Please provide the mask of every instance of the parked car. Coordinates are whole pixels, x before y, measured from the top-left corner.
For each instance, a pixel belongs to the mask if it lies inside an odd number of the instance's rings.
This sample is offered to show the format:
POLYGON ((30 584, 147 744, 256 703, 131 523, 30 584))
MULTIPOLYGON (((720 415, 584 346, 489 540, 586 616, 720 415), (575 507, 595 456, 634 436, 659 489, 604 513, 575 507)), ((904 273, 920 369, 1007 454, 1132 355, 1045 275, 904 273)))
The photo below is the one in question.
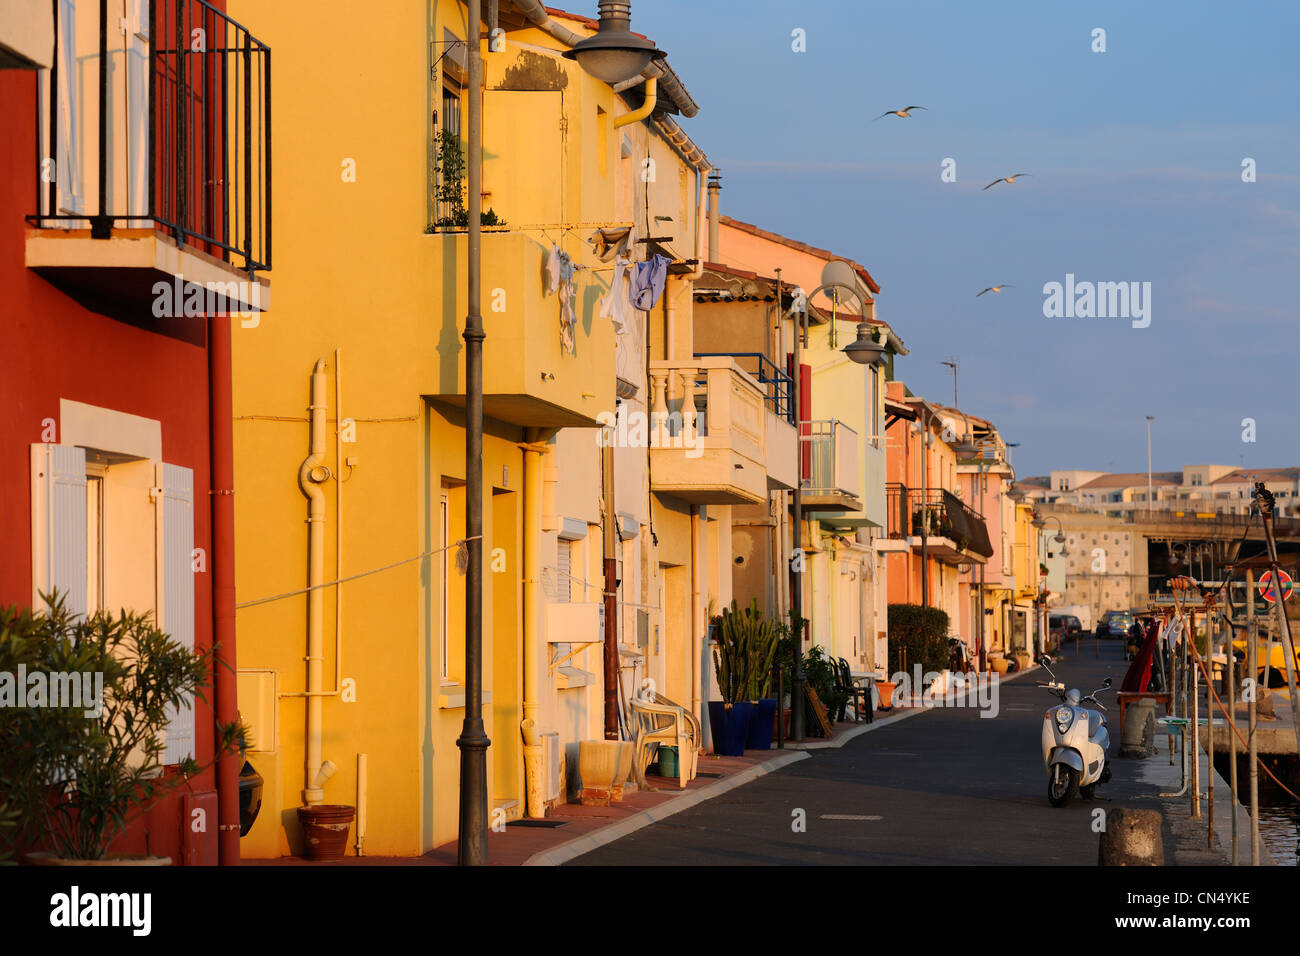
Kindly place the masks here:
POLYGON ((1124 639, 1133 623, 1133 617, 1130 611, 1117 610, 1104 613, 1096 626, 1096 637, 1104 637, 1124 639))
POLYGON ((1050 614, 1049 619, 1049 633, 1058 643, 1063 640, 1078 640, 1083 630, 1080 620, 1077 616, 1066 614, 1050 614))

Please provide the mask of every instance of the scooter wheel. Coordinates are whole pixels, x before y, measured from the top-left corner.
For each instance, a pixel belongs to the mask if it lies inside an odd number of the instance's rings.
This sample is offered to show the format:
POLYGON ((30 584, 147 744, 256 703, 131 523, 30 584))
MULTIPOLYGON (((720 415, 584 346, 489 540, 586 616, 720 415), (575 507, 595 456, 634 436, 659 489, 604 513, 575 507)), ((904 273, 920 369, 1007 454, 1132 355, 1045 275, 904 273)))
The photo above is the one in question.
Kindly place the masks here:
POLYGON ((1079 772, 1062 764, 1055 764, 1048 779, 1048 797, 1050 804, 1054 807, 1063 807, 1068 804, 1077 791, 1080 777, 1079 772))

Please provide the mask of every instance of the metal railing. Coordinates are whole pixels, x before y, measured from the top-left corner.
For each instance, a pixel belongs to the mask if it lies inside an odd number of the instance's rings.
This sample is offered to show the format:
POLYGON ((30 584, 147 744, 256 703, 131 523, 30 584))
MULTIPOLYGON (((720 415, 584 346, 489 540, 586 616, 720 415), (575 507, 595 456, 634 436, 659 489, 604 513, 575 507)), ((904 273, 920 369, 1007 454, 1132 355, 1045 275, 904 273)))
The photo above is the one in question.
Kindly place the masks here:
POLYGON ((762 353, 756 352, 695 352, 694 358, 729 357, 736 360, 737 365, 754 377, 764 389, 766 403, 776 415, 793 425, 795 420, 793 378, 762 353))
POLYGON ((801 489, 808 494, 832 494, 843 493, 855 497, 859 496, 857 462, 857 432, 837 419, 803 421, 800 427, 800 439, 803 446, 803 461, 805 474, 801 489))
POLYGON ((960 549, 991 558, 994 553, 983 517, 946 489, 929 488, 911 489, 900 483, 888 483, 886 487, 887 516, 886 535, 892 538, 905 538, 924 535, 951 539, 960 549))
MULTIPOLYGON (((187 244, 251 274, 271 268, 271 49, 207 0, 153 0, 148 5, 147 118, 143 131, 130 128, 129 122, 110 125, 110 95, 118 96, 116 67, 110 70, 110 56, 122 56, 126 86, 132 87, 129 52, 119 47, 109 50, 108 0, 99 0, 98 53, 87 72, 97 77, 98 123, 93 156, 76 141, 60 144, 60 117, 69 115, 74 133, 79 99, 76 78, 59 79, 58 70, 67 60, 55 61, 50 78, 48 149, 42 155, 90 157, 97 183, 95 208, 61 211, 58 178, 48 176, 42 162, 37 169, 37 212, 26 219, 37 227, 77 228, 88 221, 93 238, 107 239, 115 225, 143 226, 149 223, 174 237, 178 245, 187 244), (145 197, 131 196, 130 186, 117 182, 124 166, 129 181, 132 157, 148 157, 143 176, 145 197)), ((64 22, 64 29, 71 27, 74 45, 77 24, 64 22)), ((111 31, 119 44, 116 18, 111 31)), ((56 16, 56 50, 60 24, 56 16)))

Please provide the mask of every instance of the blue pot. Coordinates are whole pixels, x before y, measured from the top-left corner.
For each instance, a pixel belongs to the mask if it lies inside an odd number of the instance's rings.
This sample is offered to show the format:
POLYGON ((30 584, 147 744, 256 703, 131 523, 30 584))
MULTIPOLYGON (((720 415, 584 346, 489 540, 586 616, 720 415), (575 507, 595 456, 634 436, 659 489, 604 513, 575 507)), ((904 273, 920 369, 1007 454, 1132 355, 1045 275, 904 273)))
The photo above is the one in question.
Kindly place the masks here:
POLYGON ((749 702, 742 702, 734 704, 729 707, 720 701, 710 701, 709 706, 710 724, 715 754, 727 756, 743 756, 755 705, 749 702))
POLYGON ((753 750, 770 750, 774 733, 777 702, 775 698, 767 698, 754 702, 752 718, 746 740, 746 749, 753 750))

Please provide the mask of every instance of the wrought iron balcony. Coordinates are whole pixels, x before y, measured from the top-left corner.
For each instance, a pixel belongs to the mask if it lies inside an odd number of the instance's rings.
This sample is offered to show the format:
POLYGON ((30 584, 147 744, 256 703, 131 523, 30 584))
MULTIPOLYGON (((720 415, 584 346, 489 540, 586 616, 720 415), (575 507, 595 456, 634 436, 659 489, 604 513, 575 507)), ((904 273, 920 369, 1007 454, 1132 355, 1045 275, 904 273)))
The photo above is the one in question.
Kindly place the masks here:
POLYGON ((927 538, 927 548, 940 557, 949 556, 957 559, 973 555, 988 559, 994 554, 983 517, 946 489, 929 488, 913 489, 898 483, 889 483, 886 488, 888 538, 900 539, 927 538))
MULTIPOLYGON (((187 265, 186 279, 202 283, 230 272, 244 273, 250 281, 271 267, 271 49, 207 0, 150 0, 140 23, 111 15, 106 0, 98 4, 56 5, 56 60, 41 91, 40 161, 36 170, 36 212, 27 217, 42 245, 29 245, 28 266, 73 282, 75 271, 113 266, 142 273, 177 273, 187 265), (135 260, 100 253, 100 261, 69 260, 69 247, 53 251, 49 238, 94 240, 137 240, 135 260), (182 254, 199 253, 198 261, 183 262, 138 242, 156 237, 172 240, 182 254)), ((100 293, 121 278, 101 278, 100 293)))

